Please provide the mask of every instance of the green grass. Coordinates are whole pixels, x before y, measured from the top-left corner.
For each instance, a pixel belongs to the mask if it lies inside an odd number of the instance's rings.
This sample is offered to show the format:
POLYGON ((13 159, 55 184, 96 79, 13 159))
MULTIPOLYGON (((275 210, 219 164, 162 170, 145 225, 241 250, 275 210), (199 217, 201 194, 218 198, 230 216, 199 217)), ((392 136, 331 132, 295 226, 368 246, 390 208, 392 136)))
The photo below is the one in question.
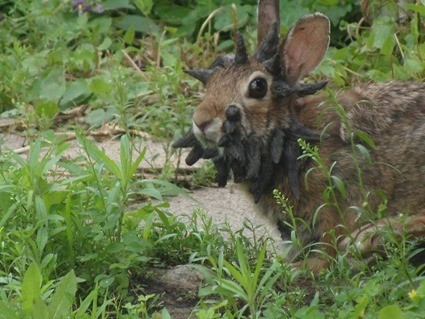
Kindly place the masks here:
MULTIPOLYGON (((27 130, 16 133, 24 136, 30 143, 29 155, 24 157, 3 146, 0 155, 0 318, 132 318, 169 317, 168 309, 161 309, 159 295, 133 294, 144 289, 144 282, 133 283, 135 278, 142 278, 153 267, 168 267, 189 262, 197 264, 205 274, 206 284, 200 291, 198 307, 192 312, 195 318, 425 318, 425 282, 422 269, 408 262, 419 250, 406 237, 396 241, 389 233, 386 249, 388 257, 384 260, 378 256, 375 266, 366 266, 355 254, 343 253, 332 260, 330 268, 317 278, 283 262, 284 255, 270 238, 258 236, 256 228, 247 221, 241 230, 232 230, 226 225, 216 225, 202 212, 187 212, 187 216, 177 217, 170 212, 163 196, 183 192, 171 183, 177 169, 171 162, 171 142, 188 130, 193 109, 199 101, 202 88, 182 73, 185 68, 207 66, 218 52, 231 50, 233 24, 244 29, 250 49, 255 45, 255 1, 181 1, 179 6, 172 2, 174 17, 164 1, 103 1, 105 12, 77 14, 70 1, 0 1, 0 117, 22 120, 27 130), (162 143, 168 157, 164 168, 155 178, 140 178, 139 163, 146 161, 143 143, 135 142, 134 132, 148 132, 162 143), (121 128, 119 163, 110 158, 86 136, 106 124, 121 128), (80 126, 70 122, 58 127, 52 123, 56 115, 80 106, 89 108, 80 126), (54 132, 75 130, 81 155, 73 160, 64 156, 71 144, 54 132), (221 4, 223 12, 202 25, 221 4)), ((333 23, 333 44, 325 60, 312 77, 330 79, 339 86, 348 86, 363 80, 423 79, 425 74, 424 1, 411 5, 412 19, 402 26, 389 17, 378 17, 372 27, 359 23, 359 8, 354 1, 342 1, 339 7, 331 1, 312 2, 305 0, 295 7, 292 2, 283 1, 283 6, 293 14, 283 16, 282 31, 287 30, 297 16, 316 10, 328 11, 333 23)), ((339 180, 326 170, 329 185, 325 192, 325 201, 332 202, 336 196, 344 196, 344 181, 339 180)), ((212 166, 207 164, 190 176, 192 186, 209 186, 214 177, 212 166)), ((365 134, 355 132, 352 136, 353 153, 367 158, 368 150, 353 142, 359 140, 370 147, 374 145, 365 134)), ((302 143, 305 152, 323 169, 316 150, 302 143)), ((283 197, 276 195, 284 210, 290 211, 283 197)), ((367 211, 371 218, 381 212, 367 211)), ((359 184, 363 172, 358 169, 359 184)), ((296 231, 292 239, 296 245, 296 231)))

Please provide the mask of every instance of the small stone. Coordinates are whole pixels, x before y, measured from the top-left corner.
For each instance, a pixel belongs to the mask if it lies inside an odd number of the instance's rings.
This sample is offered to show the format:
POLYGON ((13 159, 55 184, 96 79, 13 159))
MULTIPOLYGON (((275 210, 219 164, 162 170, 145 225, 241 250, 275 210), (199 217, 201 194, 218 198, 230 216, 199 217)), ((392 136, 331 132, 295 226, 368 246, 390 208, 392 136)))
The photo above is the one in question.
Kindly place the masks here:
POLYGON ((195 266, 188 264, 183 265, 179 265, 167 270, 160 278, 160 281, 169 289, 177 290, 181 290, 196 291, 198 288, 203 278, 201 274, 198 271, 195 266))

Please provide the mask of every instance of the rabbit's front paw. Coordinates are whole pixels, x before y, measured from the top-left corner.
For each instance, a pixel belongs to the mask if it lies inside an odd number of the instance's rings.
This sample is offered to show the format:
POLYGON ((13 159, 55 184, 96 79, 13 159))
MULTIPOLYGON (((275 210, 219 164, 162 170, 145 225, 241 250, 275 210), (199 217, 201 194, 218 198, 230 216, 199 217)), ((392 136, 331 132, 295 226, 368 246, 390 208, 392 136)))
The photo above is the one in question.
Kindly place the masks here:
MULTIPOLYGON (((340 251, 352 251, 356 254, 358 254, 364 258, 370 257, 374 254, 378 253, 383 254, 384 247, 385 241, 384 242, 383 232, 390 226, 385 222, 382 221, 374 223, 369 223, 352 232, 349 236, 345 238, 339 243, 339 247, 340 251)), ((394 229, 392 229, 394 235, 394 229)))
POLYGON ((296 262, 292 264, 294 267, 306 270, 306 272, 311 273, 312 273, 317 276, 318 275, 324 271, 329 267, 329 260, 326 258, 322 256, 313 256, 311 257, 305 258, 304 260, 296 262))

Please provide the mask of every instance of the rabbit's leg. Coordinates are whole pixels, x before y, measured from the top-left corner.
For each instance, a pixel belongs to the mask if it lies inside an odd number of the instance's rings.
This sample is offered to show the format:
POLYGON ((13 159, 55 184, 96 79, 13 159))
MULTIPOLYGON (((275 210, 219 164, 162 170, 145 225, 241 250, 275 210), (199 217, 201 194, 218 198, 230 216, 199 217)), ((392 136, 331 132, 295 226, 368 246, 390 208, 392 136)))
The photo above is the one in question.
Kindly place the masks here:
POLYGON ((318 275, 324 270, 328 268, 330 263, 331 259, 336 257, 337 253, 337 248, 335 244, 335 240, 343 236, 345 232, 343 227, 339 227, 337 221, 339 220, 336 218, 331 218, 328 220, 322 220, 322 223, 320 223, 319 232, 323 234, 320 242, 314 245, 315 252, 313 252, 305 259, 301 261, 292 264, 296 267, 303 268, 312 273, 318 275))
POLYGON ((386 231, 399 238, 405 234, 409 239, 418 240, 425 240, 425 214, 415 215, 404 217, 396 217, 382 218, 373 223, 369 223, 352 232, 350 236, 343 239, 338 245, 340 250, 343 251, 349 248, 350 244, 353 244, 358 253, 365 257, 370 256, 374 253, 384 253, 383 245, 385 244, 382 234, 386 231))
POLYGON ((326 270, 329 266, 330 262, 329 258, 332 258, 336 253, 335 249, 329 249, 329 245, 320 243, 320 245, 316 248, 322 252, 320 253, 316 252, 312 253, 306 258, 303 260, 293 263, 292 264, 293 267, 304 269, 308 272, 318 275, 324 270, 326 270))

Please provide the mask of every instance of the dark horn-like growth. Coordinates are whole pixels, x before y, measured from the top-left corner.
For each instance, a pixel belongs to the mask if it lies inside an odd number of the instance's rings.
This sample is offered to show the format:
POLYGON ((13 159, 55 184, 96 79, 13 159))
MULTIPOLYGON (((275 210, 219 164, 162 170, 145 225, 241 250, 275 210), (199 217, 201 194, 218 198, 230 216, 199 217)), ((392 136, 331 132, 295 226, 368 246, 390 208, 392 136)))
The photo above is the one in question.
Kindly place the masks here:
POLYGON ((236 48, 235 61, 235 65, 240 66, 246 64, 248 61, 248 55, 246 49, 245 43, 242 35, 239 31, 237 34, 236 41, 236 48))
POLYGON ((275 54, 273 57, 263 62, 262 63, 268 72, 275 76, 280 76, 281 74, 281 68, 279 56, 278 54, 275 54))
POLYGON ((263 40, 256 51, 253 56, 258 62, 263 62, 272 58, 278 53, 279 41, 279 36, 278 23, 274 22, 270 27, 266 37, 263 40))
POLYGON ((187 74, 200 81, 205 85, 214 72, 213 70, 207 69, 197 69, 195 70, 185 70, 184 72, 187 74))
POLYGON ((318 91, 322 89, 327 85, 327 81, 323 81, 321 82, 309 84, 300 84, 296 90, 297 95, 300 97, 301 97, 314 94, 318 91))

